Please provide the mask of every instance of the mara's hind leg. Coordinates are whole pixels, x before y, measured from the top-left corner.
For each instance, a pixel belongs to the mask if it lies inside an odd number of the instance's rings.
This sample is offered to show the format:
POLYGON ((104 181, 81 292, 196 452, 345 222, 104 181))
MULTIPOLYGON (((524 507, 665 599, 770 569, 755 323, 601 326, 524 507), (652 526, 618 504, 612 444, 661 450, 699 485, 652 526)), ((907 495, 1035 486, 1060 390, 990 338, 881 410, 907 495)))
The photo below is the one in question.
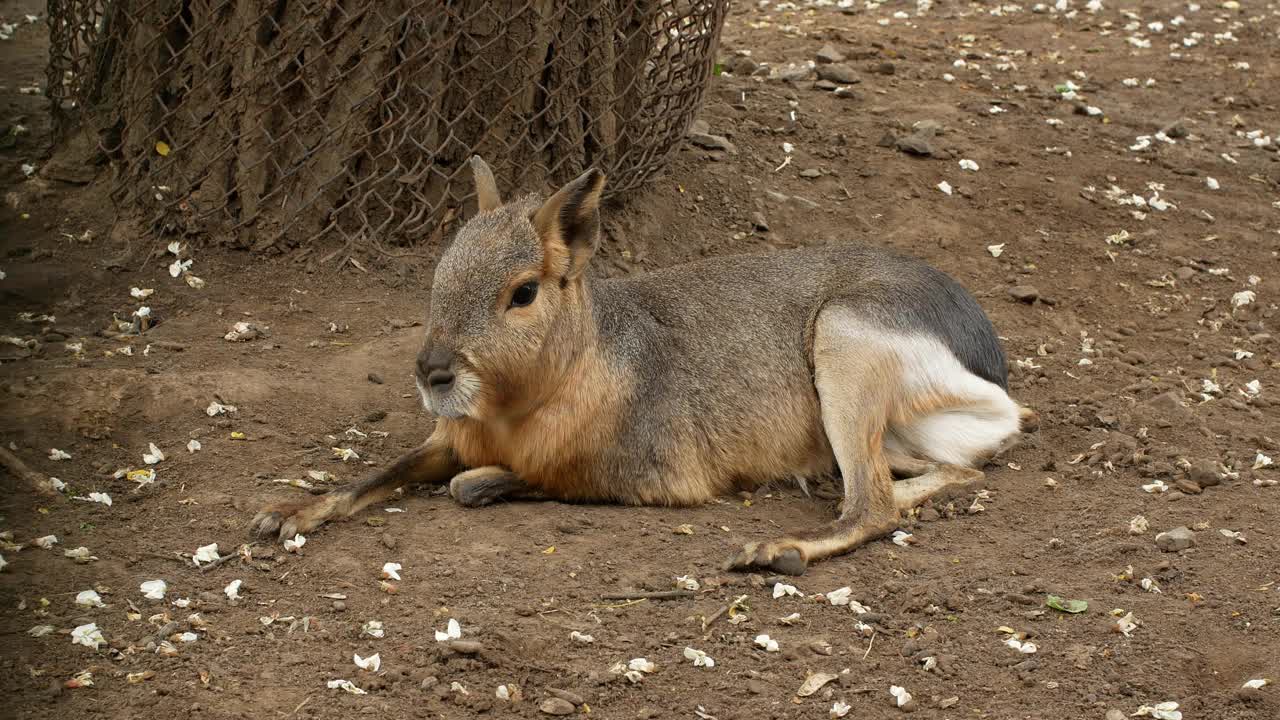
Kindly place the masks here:
POLYGON ((976 469, 950 464, 922 460, 895 450, 886 449, 885 456, 896 479, 893 486, 895 506, 904 514, 940 494, 947 499, 979 489, 985 483, 985 473, 976 469))
POLYGON ((931 472, 936 468, 936 464, 892 449, 886 446, 885 451, 885 457, 895 478, 914 478, 931 472))
POLYGON ((906 513, 930 499, 950 499, 980 489, 985 481, 985 474, 978 470, 950 464, 937 464, 928 473, 896 481, 893 488, 895 504, 899 511, 906 513))
POLYGON ((824 309, 816 322, 814 348, 815 385, 819 397, 823 427, 835 455, 843 479, 844 495, 839 518, 821 528, 762 543, 749 543, 727 564, 730 569, 767 568, 784 574, 801 575, 809 562, 849 551, 862 544, 890 533, 898 525, 899 513, 889 459, 884 453, 884 438, 892 412, 904 393, 902 367, 895 349, 882 332, 866 326, 845 308, 824 309))

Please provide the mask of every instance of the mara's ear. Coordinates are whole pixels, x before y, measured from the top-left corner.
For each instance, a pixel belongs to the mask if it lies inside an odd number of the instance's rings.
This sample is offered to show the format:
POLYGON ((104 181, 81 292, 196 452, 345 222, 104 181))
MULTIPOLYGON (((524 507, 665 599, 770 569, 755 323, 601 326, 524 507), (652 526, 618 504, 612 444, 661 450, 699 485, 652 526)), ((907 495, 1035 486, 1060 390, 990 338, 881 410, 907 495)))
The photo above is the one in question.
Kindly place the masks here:
POLYGON ((573 279, 582 274, 599 243, 599 205, 606 178, 598 169, 592 168, 564 186, 550 198, 533 214, 531 221, 542 242, 547 260, 547 270, 554 273, 558 270, 562 278, 573 279))
POLYGON ((499 208, 502 204, 494 176, 489 166, 477 155, 473 155, 470 160, 471 167, 476 188, 476 193, 479 213, 487 212, 499 208))

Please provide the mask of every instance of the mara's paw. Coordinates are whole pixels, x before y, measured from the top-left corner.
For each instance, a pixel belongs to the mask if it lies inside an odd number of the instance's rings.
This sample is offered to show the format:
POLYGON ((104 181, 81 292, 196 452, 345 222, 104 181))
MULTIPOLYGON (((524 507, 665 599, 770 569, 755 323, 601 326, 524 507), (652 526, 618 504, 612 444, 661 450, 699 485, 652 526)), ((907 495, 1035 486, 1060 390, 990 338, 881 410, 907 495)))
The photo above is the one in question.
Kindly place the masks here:
POLYGON ((760 570, 771 570, 777 573, 796 576, 804 574, 807 566, 807 560, 797 541, 786 539, 782 539, 759 543, 749 543, 726 563, 726 569, 743 571, 760 570))
POLYGON ((338 504, 335 492, 305 501, 270 505, 259 512, 252 520, 251 530, 254 535, 263 539, 289 539, 298 534, 306 534, 331 519, 338 504))
POLYGON ((527 487, 514 473, 498 467, 482 467, 460 473, 452 478, 449 485, 449 494, 457 502, 466 507, 480 507, 489 505, 500 499, 525 491, 527 487))

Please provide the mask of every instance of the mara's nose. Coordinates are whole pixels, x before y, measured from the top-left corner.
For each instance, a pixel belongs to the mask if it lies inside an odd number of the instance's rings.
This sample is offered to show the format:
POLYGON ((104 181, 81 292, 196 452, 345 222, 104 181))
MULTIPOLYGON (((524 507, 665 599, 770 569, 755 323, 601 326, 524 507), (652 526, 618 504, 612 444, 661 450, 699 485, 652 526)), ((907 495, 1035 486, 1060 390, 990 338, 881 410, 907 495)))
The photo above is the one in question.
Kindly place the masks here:
POLYGON ((454 373, 450 370, 433 370, 428 373, 427 378, 428 385, 431 389, 439 391, 445 391, 450 388, 455 378, 454 373))
POLYGON ((453 352, 439 346, 434 346, 428 351, 421 353, 418 358, 418 375, 432 390, 443 391, 448 390, 454 381, 455 376, 451 368, 453 360, 453 352))

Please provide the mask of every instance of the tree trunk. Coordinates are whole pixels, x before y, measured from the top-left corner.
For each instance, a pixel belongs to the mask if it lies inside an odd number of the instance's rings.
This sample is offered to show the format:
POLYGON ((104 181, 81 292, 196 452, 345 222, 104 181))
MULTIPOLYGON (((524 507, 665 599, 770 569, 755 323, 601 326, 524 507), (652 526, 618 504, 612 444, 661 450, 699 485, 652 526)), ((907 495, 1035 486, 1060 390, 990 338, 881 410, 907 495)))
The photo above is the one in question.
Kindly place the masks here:
POLYGON ((462 214, 472 192, 466 158, 479 152, 493 167, 505 196, 564 182, 594 164, 609 174, 612 193, 632 189, 656 172, 692 122, 711 70, 726 0, 432 0, 147 0, 118 0, 110 6, 88 57, 73 68, 85 76, 76 86, 86 128, 98 134, 114 166, 121 210, 149 212, 159 232, 209 236, 230 244, 284 249, 323 237, 409 244, 440 237, 446 223, 462 214))

